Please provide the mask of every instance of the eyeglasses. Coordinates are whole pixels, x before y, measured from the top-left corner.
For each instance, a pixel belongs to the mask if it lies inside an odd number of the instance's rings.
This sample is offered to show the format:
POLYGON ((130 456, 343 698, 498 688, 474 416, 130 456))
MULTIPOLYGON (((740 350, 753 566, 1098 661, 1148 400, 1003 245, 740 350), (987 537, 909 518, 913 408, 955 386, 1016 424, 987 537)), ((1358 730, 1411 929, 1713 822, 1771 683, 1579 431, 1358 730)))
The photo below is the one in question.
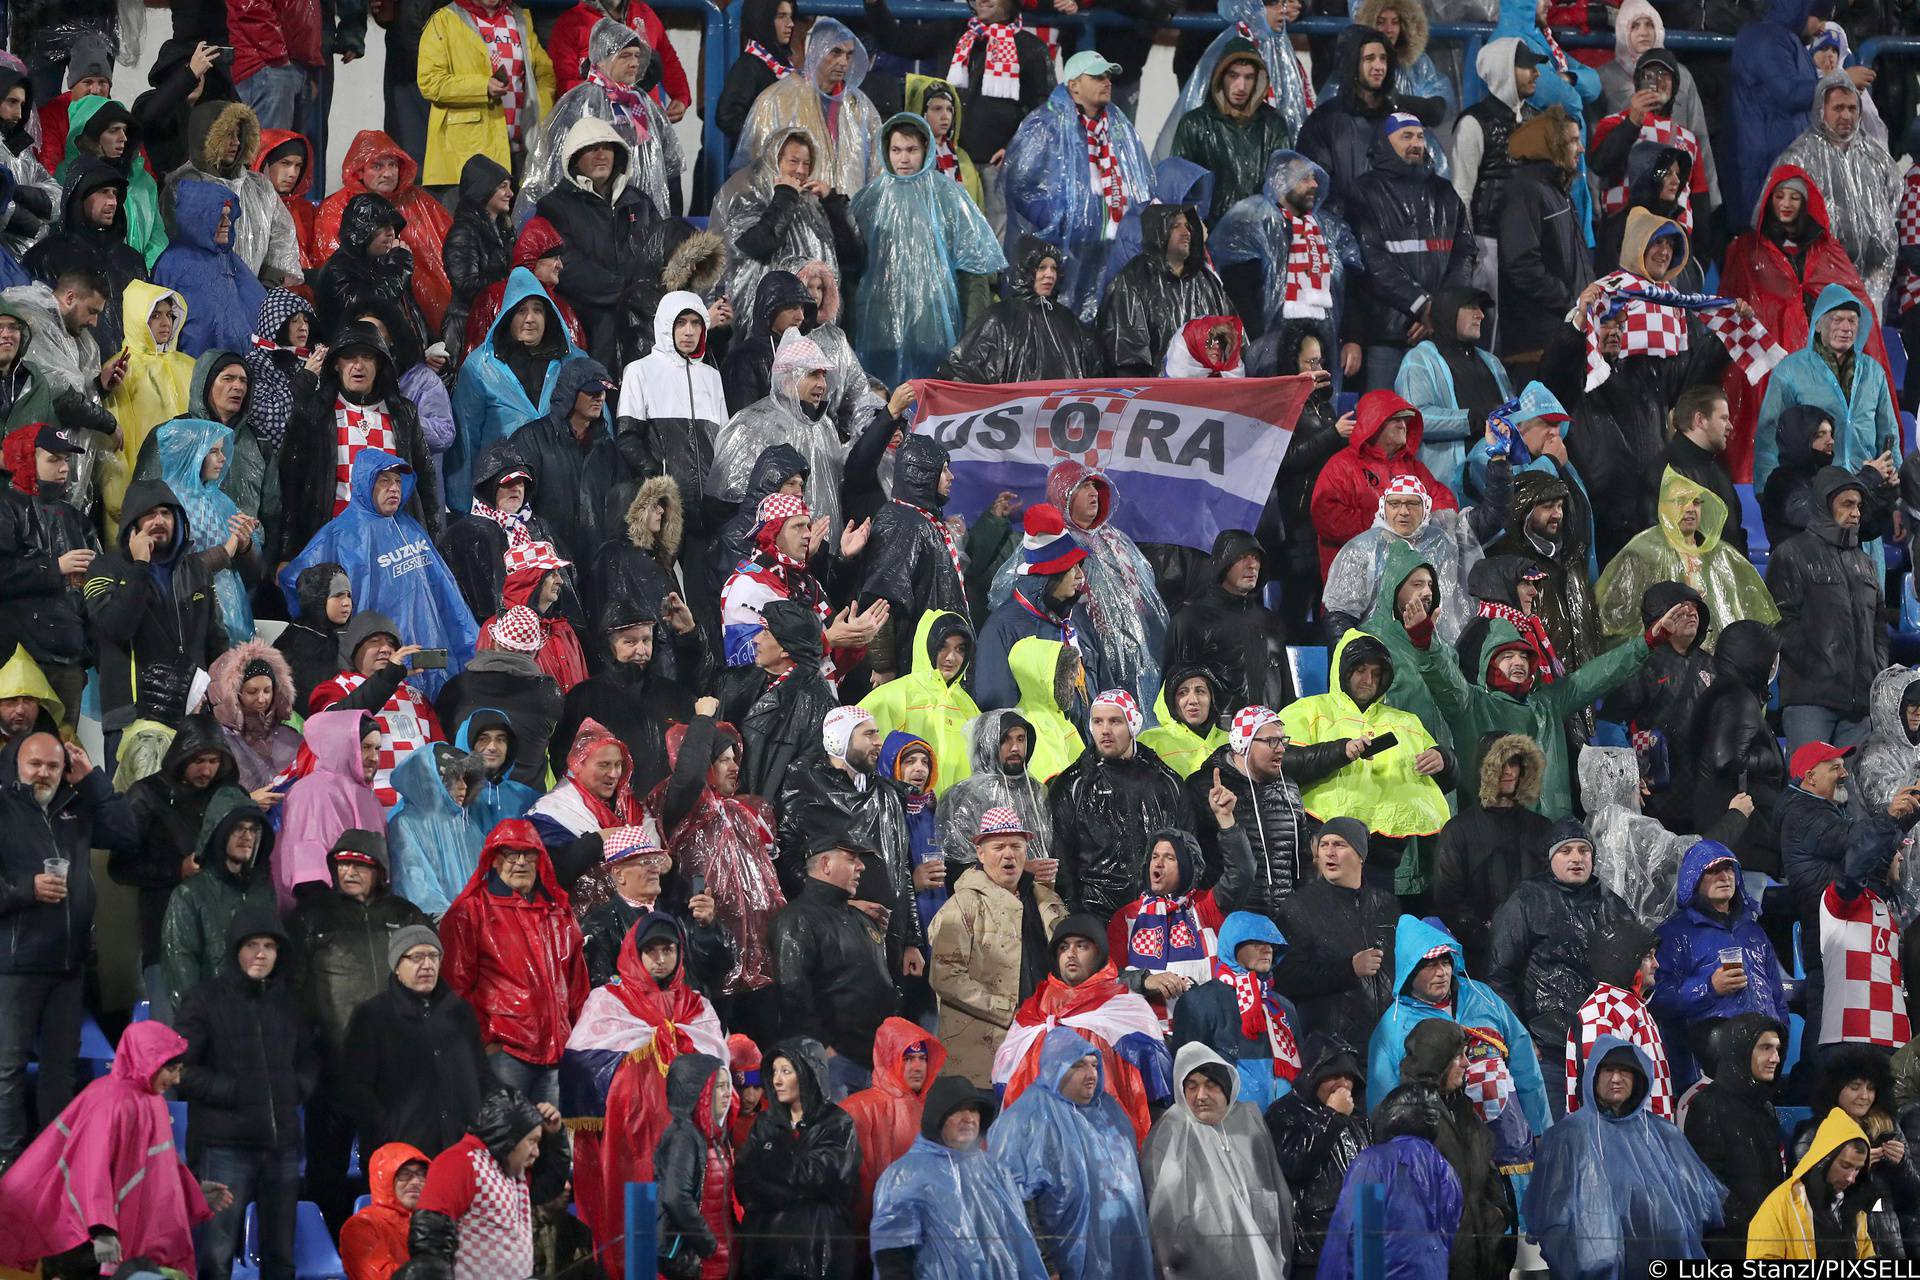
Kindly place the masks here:
POLYGON ((528 850, 509 850, 501 852, 498 856, 502 861, 510 865, 536 861, 538 856, 536 852, 528 850))
POLYGON ((1317 370, 1325 367, 1325 360, 1320 357, 1303 357, 1297 362, 1302 370, 1317 370))

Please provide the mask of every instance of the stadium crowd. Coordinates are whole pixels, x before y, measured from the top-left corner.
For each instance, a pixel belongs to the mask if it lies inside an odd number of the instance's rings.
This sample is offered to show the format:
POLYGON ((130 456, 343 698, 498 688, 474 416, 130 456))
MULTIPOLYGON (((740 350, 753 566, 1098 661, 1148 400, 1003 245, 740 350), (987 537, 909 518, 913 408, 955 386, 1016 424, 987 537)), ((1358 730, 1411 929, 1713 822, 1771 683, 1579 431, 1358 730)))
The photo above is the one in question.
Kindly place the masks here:
POLYGON ((794 0, 740 0, 743 45, 721 85, 695 84, 646 0, 587 0, 531 12, 503 0, 180 0, 144 90, 121 83, 147 15, 105 0, 13 0, 0 72, 0 1243, 0 1275, 238 1277, 420 1280, 624 1275, 627 1183, 656 1185, 658 1274, 671 1280, 1345 1278, 1371 1207, 1384 1206, 1386 1275, 1637 1277, 1651 1258, 1920 1258, 1920 1058, 1907 987, 1920 956, 1920 669, 1905 668, 1920 468, 1900 406, 1920 389, 1920 166, 1914 66, 1858 63, 1859 42, 1920 27, 1901 0, 1308 1, 1339 36, 1293 36, 1302 0, 1221 0, 1222 29, 1178 33, 1174 113, 1150 140, 1130 120, 1167 3, 1127 0, 1072 53, 1080 0, 976 0, 950 20, 796 18, 794 0), (927 378, 987 385, 1108 378, 1245 378, 1262 399, 1306 396, 1259 520, 1197 548, 1129 536, 1126 483, 1085 457, 961 511, 949 449, 914 425, 927 378), (366 53, 368 16, 385 31, 385 117, 322 173, 335 68, 366 53), (717 186, 673 126, 711 106, 732 167, 717 186), (1468 82, 1432 23, 1491 21, 1468 82), (1733 35, 1730 47, 1676 53, 1667 27, 1733 35), (1613 30, 1612 51, 1555 37, 1613 30))

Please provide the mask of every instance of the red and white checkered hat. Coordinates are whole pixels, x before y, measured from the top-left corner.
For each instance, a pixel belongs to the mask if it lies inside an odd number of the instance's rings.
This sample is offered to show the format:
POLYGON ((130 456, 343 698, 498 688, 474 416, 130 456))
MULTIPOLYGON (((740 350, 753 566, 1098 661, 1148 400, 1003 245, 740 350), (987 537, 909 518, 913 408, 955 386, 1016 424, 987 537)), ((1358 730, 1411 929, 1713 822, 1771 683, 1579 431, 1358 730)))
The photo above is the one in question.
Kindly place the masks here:
POLYGON ((1423 506, 1423 515, 1430 516, 1433 508, 1432 498, 1422 482, 1416 476, 1409 474, 1400 474, 1391 478, 1382 494, 1380 510, 1384 514, 1386 498, 1404 496, 1418 497, 1423 506))
POLYGON ((508 551, 504 559, 504 565, 509 575, 527 569, 553 570, 570 566, 572 562, 560 556, 553 543, 545 541, 530 541, 508 551))
POLYGON ((1113 706, 1119 708, 1125 717, 1131 734, 1138 735, 1142 729, 1144 721, 1136 699, 1128 692, 1118 689, 1111 689, 1099 693, 1091 700, 1090 708, 1105 705, 1113 706))
POLYGON ((545 643, 544 629, 538 614, 527 605, 516 605, 494 619, 490 628, 494 643, 501 649, 528 654, 537 653, 545 643))
POLYGON ((1018 835, 1031 840, 1034 836, 1018 813, 1010 807, 998 806, 987 809, 982 815, 978 829, 973 839, 976 845, 995 836, 1008 835, 1018 835))
POLYGON ((1278 713, 1268 707, 1255 705, 1243 708, 1234 715, 1230 725, 1229 742, 1230 750, 1236 754, 1245 754, 1259 731, 1267 725, 1281 720, 1278 713))
POLYGON ((775 492, 763 498, 756 511, 756 525, 763 527, 770 522, 782 523, 796 516, 811 518, 810 509, 802 496, 775 492))
POLYGON ((777 348, 770 371, 775 385, 779 385, 783 375, 802 375, 816 370, 823 371, 831 370, 832 364, 818 343, 801 334, 797 326, 783 333, 777 348))
POLYGON ((606 862, 614 863, 646 855, 660 855, 664 852, 646 828, 641 826, 626 826, 613 829, 603 838, 603 857, 606 862))

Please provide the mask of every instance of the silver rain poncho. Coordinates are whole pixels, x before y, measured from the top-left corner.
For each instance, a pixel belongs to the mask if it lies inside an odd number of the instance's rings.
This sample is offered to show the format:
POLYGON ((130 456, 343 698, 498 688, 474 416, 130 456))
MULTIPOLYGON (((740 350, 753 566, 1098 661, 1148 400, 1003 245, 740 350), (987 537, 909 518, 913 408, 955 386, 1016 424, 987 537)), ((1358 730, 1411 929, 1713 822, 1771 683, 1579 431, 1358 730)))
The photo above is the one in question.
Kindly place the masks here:
POLYGON ((963 320, 958 272, 981 277, 1001 270, 1007 263, 987 219, 961 186, 938 171, 930 126, 918 115, 900 112, 883 125, 882 137, 896 125, 917 131, 925 147, 921 168, 907 177, 884 171, 853 197, 851 210, 868 250, 854 315, 854 339, 863 365, 891 387, 912 377, 931 375, 961 335, 963 320))
POLYGON ((1293 1237, 1291 1192, 1279 1168, 1272 1138, 1257 1107, 1236 1102, 1240 1086, 1238 1070, 1201 1041, 1189 1041, 1176 1054, 1173 1076, 1173 1104, 1154 1124, 1140 1155, 1151 1231, 1163 1280, 1286 1280, 1293 1237), (1208 1067, 1225 1083, 1227 1113, 1217 1127, 1197 1120, 1184 1097, 1184 1082, 1192 1072, 1208 1067))
MULTIPOLYGON (((1069 537, 1088 554, 1081 566, 1088 582, 1083 599, 1091 625, 1080 639, 1081 646, 1093 649, 1095 666, 1111 686, 1127 690, 1147 715, 1148 726, 1158 722, 1152 712, 1161 686, 1161 660, 1171 616, 1158 592, 1153 568, 1130 537, 1111 525, 1118 498, 1111 480, 1102 472, 1068 460, 1054 465, 1048 473, 1047 501, 1061 512, 1069 537), (1100 510, 1091 527, 1081 527, 1069 514, 1075 491, 1091 483, 1100 493, 1100 510)), ((996 573, 989 592, 989 604, 996 608, 1010 597, 1024 559, 1011 555, 996 573)))
POLYGON ((1285 279, 1290 241, 1287 218, 1283 210, 1286 196, 1310 175, 1318 180, 1313 213, 1333 255, 1330 292, 1334 301, 1330 316, 1312 320, 1331 337, 1338 329, 1347 269, 1361 267, 1359 244, 1345 223, 1325 208, 1331 182, 1323 168, 1296 150, 1276 150, 1269 158, 1262 192, 1236 202, 1207 234, 1207 252, 1218 269, 1250 260, 1261 264, 1264 306, 1264 332, 1272 333, 1285 319, 1285 279))
MULTIPOLYGON (((581 118, 594 118, 610 125, 628 147, 627 180, 649 198, 658 217, 670 214, 669 185, 677 183, 684 165, 683 154, 670 122, 650 95, 634 88, 635 102, 626 106, 615 102, 607 89, 590 78, 562 95, 533 131, 522 172, 525 176, 512 213, 517 228, 533 218, 539 199, 569 180, 567 170, 569 155, 564 142, 571 127, 581 118)), ((589 60, 593 73, 610 80, 607 69, 615 55, 632 44, 641 49, 641 75, 645 73, 652 52, 644 39, 620 22, 604 18, 596 23, 589 37, 589 60)))
POLYGON ((861 42, 844 24, 832 18, 820 18, 809 31, 802 74, 788 76, 762 92, 755 101, 742 131, 732 165, 737 169, 756 162, 777 130, 793 125, 804 129, 821 145, 813 174, 831 189, 851 196, 881 171, 884 159, 879 141, 880 114, 860 88, 870 68, 870 57, 861 42), (818 88, 821 68, 830 50, 851 46, 851 58, 840 93, 830 97, 818 88))
POLYGON ((739 249, 741 238, 764 219, 779 179, 777 157, 790 139, 803 139, 813 150, 817 171, 820 148, 811 131, 799 126, 783 126, 773 131, 752 164, 730 175, 714 200, 709 226, 721 236, 727 247, 726 271, 721 292, 735 307, 735 333, 752 335, 763 331, 762 318, 756 312, 758 282, 771 270, 784 270, 799 274, 801 267, 812 260, 832 265, 837 259, 831 227, 818 196, 802 190, 780 229, 780 243, 773 256, 762 262, 739 249))
POLYGON ((1582 798, 1595 848, 1595 875, 1628 904, 1641 924, 1651 930, 1673 914, 1675 892, 1682 858, 1701 836, 1672 834, 1657 820, 1641 813, 1639 794, 1641 776, 1636 752, 1629 748, 1586 746, 1581 749, 1577 765, 1582 798))
POLYGON ((1849 789, 1856 817, 1875 811, 1883 812, 1899 790, 1920 782, 1920 746, 1905 729, 1902 712, 1909 688, 1914 690, 1913 701, 1920 706, 1920 669, 1894 665, 1878 673, 1870 691, 1870 733, 1850 771, 1849 789))
POLYGON ((804 494, 815 518, 826 517, 833 537, 840 529, 840 487, 846 452, 829 414, 810 419, 802 409, 797 390, 800 379, 812 369, 832 370, 820 347, 794 329, 784 334, 772 365, 770 394, 736 413, 718 432, 706 491, 708 496, 733 504, 741 501, 756 460, 770 446, 781 442, 798 449, 811 469, 804 494))
POLYGON ((1257 47, 1265 64, 1272 103, 1286 121, 1288 138, 1296 138, 1308 113, 1304 82, 1284 23, 1278 31, 1269 24, 1262 0, 1222 0, 1217 11, 1227 24, 1212 40, 1184 85, 1153 147, 1152 158, 1156 163, 1169 157, 1180 120, 1189 112, 1206 104, 1212 86, 1214 72, 1227 42, 1244 37, 1257 47))
POLYGON ((1477 615, 1477 604, 1466 585, 1472 569, 1484 556, 1463 511, 1431 511, 1410 539, 1400 539, 1386 528, 1384 495, 1371 528, 1350 540, 1337 553, 1329 569, 1322 597, 1326 611, 1363 619, 1375 606, 1391 540, 1404 541, 1435 569, 1439 577, 1439 606, 1435 621, 1436 634, 1449 645, 1456 643, 1463 630, 1477 615))
MULTIPOLYGON (((101 401, 98 380, 103 360, 91 330, 75 336, 66 327, 51 288, 43 282, 9 288, 0 297, 20 311, 28 324, 31 337, 25 358, 28 365, 56 393, 72 391, 99 405, 101 401)), ((81 431, 80 436, 88 446, 85 453, 72 457, 68 489, 69 500, 85 514, 92 514, 96 499, 95 472, 112 443, 96 431, 81 431)))
POLYGON ((1820 78, 1809 110, 1810 126, 1775 159, 1774 167, 1791 164, 1803 169, 1824 196, 1832 221, 1832 230, 1867 285, 1867 296, 1877 307, 1889 289, 1900 244, 1895 217, 1904 179, 1886 145, 1860 127, 1844 145, 1823 125, 1823 106, 1829 89, 1839 87, 1857 93, 1844 69, 1820 78))
MULTIPOLYGON (((977 861, 974 839, 985 811, 998 807, 1012 808, 1033 836, 1032 857, 1048 857, 1051 844, 1051 818, 1046 785, 1024 772, 1011 776, 1002 769, 998 757, 999 745, 1010 723, 1027 724, 1025 717, 1012 708, 989 710, 969 722, 965 730, 970 742, 971 774, 953 785, 936 807, 939 839, 946 861, 971 865, 977 861)), ((1028 725, 1028 759, 1032 752, 1032 727, 1028 725)))

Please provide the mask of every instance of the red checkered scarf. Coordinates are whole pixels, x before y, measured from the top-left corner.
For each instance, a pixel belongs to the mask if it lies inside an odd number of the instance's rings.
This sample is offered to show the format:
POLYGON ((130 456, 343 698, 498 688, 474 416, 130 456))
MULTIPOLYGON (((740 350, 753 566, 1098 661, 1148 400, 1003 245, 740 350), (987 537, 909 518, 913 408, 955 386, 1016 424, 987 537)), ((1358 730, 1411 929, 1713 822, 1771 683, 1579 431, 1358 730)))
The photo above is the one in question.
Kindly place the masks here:
POLYGON ((498 103, 505 115, 510 140, 518 141, 521 135, 520 112, 527 103, 526 94, 527 57, 517 19, 510 4, 502 4, 498 10, 491 13, 473 0, 457 0, 460 6, 474 21, 488 50, 491 67, 506 71, 508 88, 498 103))
POLYGON ((1282 210, 1289 230, 1289 252, 1285 270, 1283 316, 1287 318, 1321 319, 1327 317, 1332 311, 1331 280, 1333 257, 1329 244, 1317 219, 1312 213, 1300 214, 1287 205, 1282 210))
POLYGON ((756 40, 749 40, 742 51, 763 63, 775 77, 777 82, 786 78, 794 73, 794 68, 776 57, 756 40))
MULTIPOLYGON (((1908 169, 1897 216, 1900 244, 1903 249, 1920 246, 1920 162, 1908 169)), ((1920 274, 1908 268, 1902 272, 1897 305, 1903 310, 1920 305, 1920 274)))
MULTIPOLYGON (((390 809, 400 798, 391 783, 391 774, 398 763, 413 751, 438 739, 434 732, 435 722, 430 704, 404 680, 385 704, 371 715, 380 733, 376 771, 371 785, 380 803, 390 809)), ((369 678, 348 670, 339 674, 318 688, 332 696, 325 699, 329 706, 357 690, 369 678)))
POLYGON ((1601 981, 1577 1012, 1575 1022, 1568 1032, 1565 1059, 1567 1112, 1571 1113, 1580 1107, 1580 1076, 1592 1047, 1603 1036, 1613 1036, 1639 1048, 1647 1057, 1652 1069, 1647 1105, 1648 1114, 1670 1121, 1674 1120, 1674 1099, 1670 1070, 1659 1031, 1641 998, 1633 992, 1601 981))
POLYGON ((1514 1093, 1514 1082, 1507 1063, 1508 1047, 1504 1039, 1493 1029, 1459 1024, 1466 1040, 1465 1047, 1468 1063, 1463 1090, 1484 1123, 1492 1123, 1504 1112, 1514 1093))
POLYGON ((945 140, 935 143, 936 165, 939 172, 952 174, 955 181, 964 181, 961 173, 957 155, 952 146, 945 140))
POLYGON ((1109 112, 1103 109, 1097 118, 1091 118, 1076 110, 1085 137, 1089 164, 1101 192, 1109 214, 1103 231, 1102 239, 1112 239, 1126 211, 1127 203, 1112 144, 1109 112))
POLYGON ((1018 100, 1020 86, 1017 35, 1023 28, 1022 22, 986 24, 976 17, 969 17, 965 30, 957 42, 946 79, 956 90, 965 90, 971 84, 970 55, 977 41, 984 36, 987 41, 982 82, 979 90, 983 96, 1005 100, 1018 100))
POLYGON ((507 535, 509 554, 530 544, 532 540, 528 527, 532 513, 529 505, 525 505, 517 512, 509 514, 492 507, 476 498, 472 501, 471 514, 497 524, 507 535))
POLYGON ((1619 305, 1623 313, 1621 357, 1644 354, 1664 358, 1688 351, 1687 312, 1698 312, 1703 323, 1726 348, 1731 359, 1754 385, 1787 355, 1757 317, 1741 319, 1731 298, 1688 293, 1657 284, 1625 270, 1614 272, 1598 281, 1605 294, 1585 315, 1587 334, 1587 391, 1597 387, 1611 377, 1611 370, 1600 350, 1599 319, 1609 305, 1619 305))
POLYGON ((1267 1042, 1273 1051, 1273 1069, 1276 1077, 1291 1082, 1297 1077, 1303 1067, 1297 1040, 1270 982, 1247 970, 1234 967, 1216 956, 1213 967, 1214 979, 1232 986, 1241 1018, 1241 1033, 1250 1039, 1267 1042))
POLYGON ((1309 114, 1315 109, 1316 103, 1312 82, 1305 63, 1296 56, 1295 60, 1300 80, 1305 110, 1309 114))
POLYGON ((1569 58, 1547 25, 1541 23, 1539 32, 1547 46, 1547 52, 1556 72, 1564 75, 1569 69, 1569 58))
POLYGON ((896 497, 891 500, 896 504, 918 513, 926 519, 938 533, 956 576, 964 577, 959 553, 950 529, 944 520, 932 512, 896 497))
POLYGON ((338 515, 348 507, 351 496, 351 470, 354 459, 361 450, 371 447, 397 456, 393 420, 382 402, 364 406, 353 405, 337 395, 334 409, 336 426, 336 482, 332 514, 338 515))
POLYGON ((1523 641, 1532 647, 1536 656, 1536 674, 1541 683, 1550 685, 1564 669, 1556 654, 1543 620, 1537 615, 1525 614, 1515 607, 1502 602, 1481 600, 1478 605, 1478 616, 1482 618, 1506 620, 1518 630, 1523 641))
POLYGON ((650 136, 647 118, 642 108, 642 95, 631 87, 621 85, 608 78, 595 66, 588 70, 587 81, 601 88, 607 95, 617 119, 626 121, 635 131, 639 141, 645 142, 650 136))
MULTIPOLYGON (((1645 116, 1638 135, 1638 141, 1651 141, 1685 150, 1691 158, 1691 172, 1701 172, 1702 158, 1698 140, 1692 131, 1668 118, 1650 113, 1645 116)), ((1602 194, 1602 213, 1613 213, 1628 208, 1629 186, 1624 176, 1620 182, 1605 189, 1602 194)), ((1690 206, 1691 193, 1689 184, 1683 183, 1678 196, 1679 214, 1676 220, 1690 235, 1695 221, 1690 206)), ((1631 127, 1631 121, 1626 119, 1621 127, 1631 127)))

